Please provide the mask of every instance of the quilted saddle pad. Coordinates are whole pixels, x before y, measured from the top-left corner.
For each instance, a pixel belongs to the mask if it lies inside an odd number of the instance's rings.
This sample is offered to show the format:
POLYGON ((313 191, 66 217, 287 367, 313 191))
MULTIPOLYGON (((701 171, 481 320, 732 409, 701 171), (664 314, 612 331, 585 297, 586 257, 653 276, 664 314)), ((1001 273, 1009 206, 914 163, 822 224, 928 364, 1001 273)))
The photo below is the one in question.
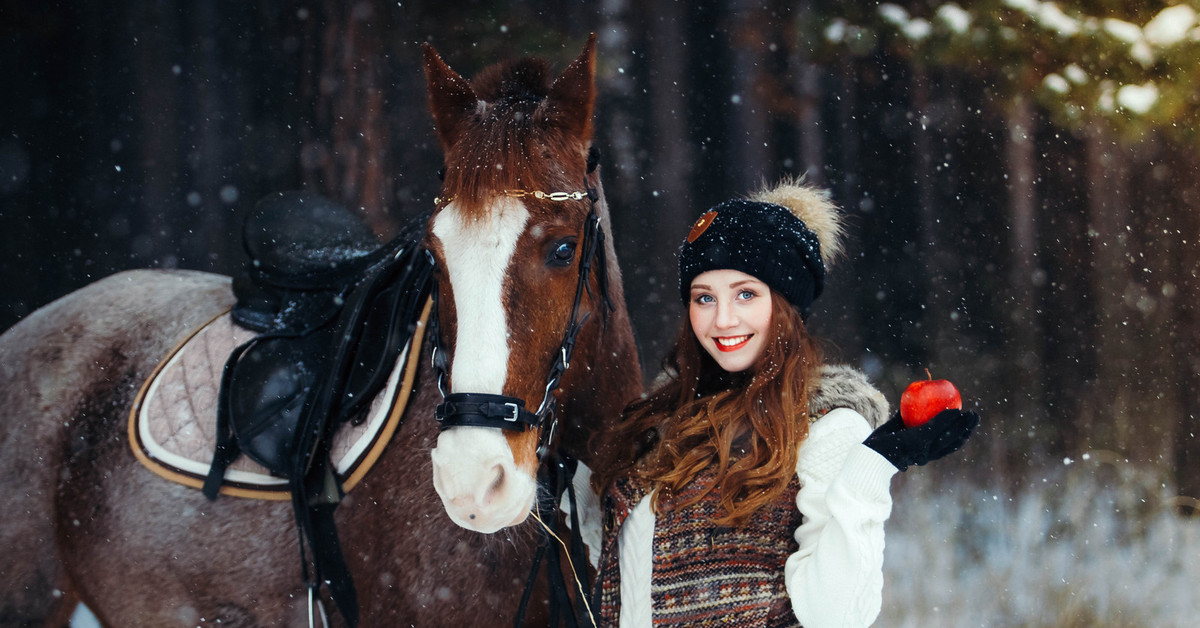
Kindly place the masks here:
MULTIPOLYGON (((210 468, 216 441, 217 403, 219 386, 225 362, 234 348, 254 337, 255 333, 237 326, 227 311, 198 329, 162 361, 142 387, 130 412, 128 431, 131 448, 140 462, 160 476, 197 489, 201 488, 210 468)), ((430 309, 427 303, 413 336, 393 367, 386 386, 375 398, 364 420, 357 425, 345 425, 335 435, 330 455, 344 490, 348 492, 358 483, 378 458, 399 424, 412 389, 422 340, 430 309)), ((231 496, 264 499, 287 500, 290 496, 287 480, 270 474, 267 469, 243 455, 238 457, 227 469, 220 492, 231 496)))

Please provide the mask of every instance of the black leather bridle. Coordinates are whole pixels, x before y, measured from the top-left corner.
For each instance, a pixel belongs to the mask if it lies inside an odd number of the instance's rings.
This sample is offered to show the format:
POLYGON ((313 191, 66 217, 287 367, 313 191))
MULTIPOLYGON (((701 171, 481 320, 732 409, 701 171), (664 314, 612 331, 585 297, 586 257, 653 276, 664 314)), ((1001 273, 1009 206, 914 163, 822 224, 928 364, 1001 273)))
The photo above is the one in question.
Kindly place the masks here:
POLYGON ((464 392, 447 394, 446 383, 449 377, 449 370, 438 327, 438 289, 433 289, 434 311, 432 315, 433 365, 437 375, 438 388, 444 401, 436 407, 435 414, 441 430, 462 426, 488 427, 520 432, 530 429, 542 429, 537 450, 538 459, 543 460, 550 448, 557 425, 556 400, 552 393, 558 386, 570 362, 578 334, 590 316, 590 312, 580 313, 580 305, 585 291, 592 296, 589 278, 594 260, 601 298, 602 316, 607 320, 607 312, 614 309, 608 293, 603 229, 596 208, 599 192, 584 180, 585 192, 552 193, 517 191, 505 191, 508 196, 529 196, 553 200, 589 200, 591 205, 584 222, 576 288, 573 303, 560 346, 547 374, 543 397, 535 412, 528 409, 523 399, 500 394, 464 392))

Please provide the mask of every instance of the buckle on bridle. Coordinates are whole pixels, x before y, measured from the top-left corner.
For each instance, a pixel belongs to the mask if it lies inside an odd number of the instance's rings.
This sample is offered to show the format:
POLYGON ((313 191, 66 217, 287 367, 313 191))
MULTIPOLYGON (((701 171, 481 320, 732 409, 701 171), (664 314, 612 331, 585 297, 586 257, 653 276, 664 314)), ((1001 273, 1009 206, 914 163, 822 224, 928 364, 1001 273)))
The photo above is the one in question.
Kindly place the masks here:
POLYGON ((498 394, 478 393, 454 393, 447 396, 444 401, 435 408, 435 416, 442 430, 459 426, 493 427, 518 432, 541 426, 538 417, 524 409, 524 402, 516 398, 498 394))

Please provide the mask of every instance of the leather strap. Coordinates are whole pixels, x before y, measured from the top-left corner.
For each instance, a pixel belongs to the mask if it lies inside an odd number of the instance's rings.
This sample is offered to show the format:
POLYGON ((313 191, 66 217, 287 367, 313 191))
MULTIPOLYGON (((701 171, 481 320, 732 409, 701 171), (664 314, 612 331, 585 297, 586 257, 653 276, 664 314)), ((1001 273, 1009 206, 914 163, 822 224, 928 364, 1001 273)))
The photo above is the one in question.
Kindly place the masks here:
POLYGON ((446 396, 445 401, 437 406, 435 413, 441 431, 452 426, 466 426, 500 428, 512 431, 523 432, 538 425, 539 417, 524 407, 524 401, 518 398, 502 395, 483 393, 457 393, 446 396), (453 425, 446 424, 447 419, 452 419, 453 425))

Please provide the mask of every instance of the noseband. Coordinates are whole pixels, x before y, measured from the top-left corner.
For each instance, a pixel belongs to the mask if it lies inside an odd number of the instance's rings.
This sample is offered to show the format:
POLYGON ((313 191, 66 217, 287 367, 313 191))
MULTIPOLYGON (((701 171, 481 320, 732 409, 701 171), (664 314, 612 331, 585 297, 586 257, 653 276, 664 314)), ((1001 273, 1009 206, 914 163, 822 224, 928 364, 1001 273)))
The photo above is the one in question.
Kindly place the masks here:
POLYGON ((591 296, 591 288, 588 282, 594 259, 602 302, 602 317, 614 308, 608 294, 607 275, 603 244, 604 234, 596 208, 599 195, 585 180, 585 192, 553 192, 506 190, 504 194, 511 197, 531 197, 553 201, 590 200, 590 210, 584 221, 583 236, 574 300, 561 343, 547 375, 543 397, 536 411, 528 410, 523 399, 500 394, 467 392, 447 394, 446 383, 449 377, 449 369, 437 326, 438 291, 434 288, 433 339, 433 365, 437 373, 438 388, 444 401, 436 407, 435 415, 441 430, 462 426, 488 427, 520 432, 530 429, 542 429, 548 424, 550 429, 542 431, 537 451, 539 460, 543 459, 553 439, 557 424, 555 391, 569 365, 578 334, 591 314, 579 312, 584 290, 591 296))

